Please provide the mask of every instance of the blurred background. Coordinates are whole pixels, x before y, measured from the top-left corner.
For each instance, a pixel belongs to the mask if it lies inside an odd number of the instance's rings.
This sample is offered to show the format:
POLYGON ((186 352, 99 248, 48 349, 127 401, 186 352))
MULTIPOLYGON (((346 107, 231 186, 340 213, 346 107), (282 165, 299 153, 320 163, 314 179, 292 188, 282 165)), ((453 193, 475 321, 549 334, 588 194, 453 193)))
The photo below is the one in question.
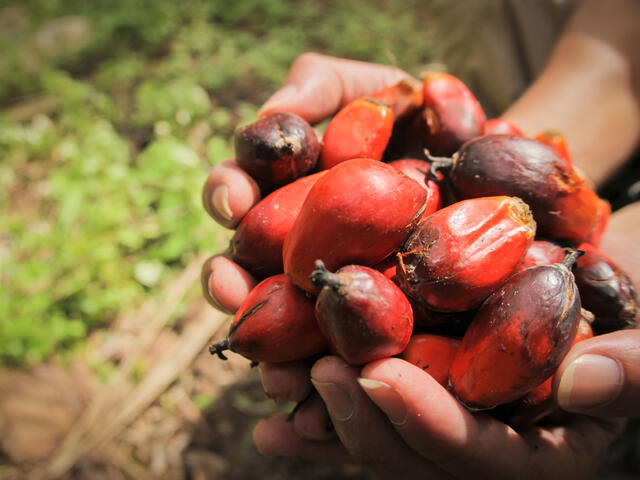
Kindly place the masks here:
MULTIPOLYGON (((204 258, 225 248, 231 234, 208 219, 200 202, 201 187, 211 166, 231 156, 232 133, 238 125, 254 120, 258 107, 284 80, 288 68, 299 54, 311 50, 333 55, 398 66, 416 75, 437 59, 437 36, 431 24, 441 2, 245 0, 133 1, 26 0, 0 2, 0 400, 0 478, 271 479, 368 479, 360 469, 259 456, 251 441, 251 427, 262 416, 292 407, 267 399, 247 361, 234 355, 225 363, 206 354, 207 342, 224 337, 229 319, 204 304, 198 276, 204 258)), ((617 444, 604 471, 621 475, 638 472, 638 444, 628 441, 617 444)))

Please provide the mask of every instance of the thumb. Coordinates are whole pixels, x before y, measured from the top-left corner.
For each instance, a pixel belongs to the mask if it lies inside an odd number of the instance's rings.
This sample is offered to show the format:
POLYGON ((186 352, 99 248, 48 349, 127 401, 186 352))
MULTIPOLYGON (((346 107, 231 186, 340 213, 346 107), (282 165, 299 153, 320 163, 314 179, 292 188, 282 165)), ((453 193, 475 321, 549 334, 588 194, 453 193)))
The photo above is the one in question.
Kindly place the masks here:
POLYGON ((284 86, 272 95, 258 112, 261 117, 275 112, 284 111, 295 113, 311 123, 320 122, 354 99, 365 96, 405 79, 411 78, 408 74, 397 68, 352 60, 336 58, 314 53, 305 53, 297 58, 289 72, 284 86))
POLYGON ((554 378, 553 390, 560 407, 568 411, 602 417, 640 417, 640 330, 624 330, 582 341, 575 345, 561 364, 554 378))

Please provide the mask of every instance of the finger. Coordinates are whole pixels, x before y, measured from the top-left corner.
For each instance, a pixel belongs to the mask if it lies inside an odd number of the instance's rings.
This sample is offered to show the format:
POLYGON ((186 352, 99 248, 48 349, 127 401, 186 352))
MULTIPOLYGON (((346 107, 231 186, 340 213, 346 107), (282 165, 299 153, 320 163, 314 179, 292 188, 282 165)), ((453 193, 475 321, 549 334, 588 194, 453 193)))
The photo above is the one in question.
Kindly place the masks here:
POLYGON ((260 189, 254 180, 236 164, 234 160, 227 160, 215 166, 211 171, 203 187, 202 198, 205 209, 212 218, 226 228, 234 228, 249 210, 260 198, 260 189))
POLYGON ((204 295, 206 300, 214 307, 226 313, 234 314, 240 307, 249 293, 257 283, 255 279, 251 274, 231 260, 226 254, 220 254, 211 257, 206 260, 203 265, 201 275, 201 281, 204 295))
POLYGON ((554 378, 553 388, 559 405, 566 410, 591 415, 606 417, 640 417, 640 330, 624 330, 599 336, 586 340, 575 345, 561 364, 554 378))
POLYGON ((289 72, 284 86, 270 97, 260 110, 259 115, 264 116, 272 113, 285 111, 295 113, 311 123, 316 123, 330 116, 343 106, 354 99, 362 97, 396 83, 402 79, 412 79, 408 74, 397 68, 326 56, 315 53, 305 53, 296 59, 289 72))
POLYGON ((537 428, 519 434, 510 427, 485 414, 471 414, 428 374, 421 369, 403 360, 393 358, 374 362, 363 369, 360 383, 367 394, 385 413, 403 439, 417 452, 452 474, 465 478, 471 475, 475 478, 560 478, 580 478, 577 474, 585 475, 596 466, 615 434, 590 421, 580 424, 582 430, 578 431, 563 427, 550 431, 537 428))
POLYGON ((302 438, 318 441, 327 441, 336 439, 337 437, 325 406, 318 394, 314 392, 302 403, 292 419, 296 433, 302 438))
POLYGON ((351 461, 349 454, 339 441, 318 442, 301 438, 296 432, 292 423, 287 420, 287 414, 280 414, 260 421, 253 430, 253 440, 258 450, 263 454, 297 457, 316 462, 347 463, 351 461))
POLYGON ((303 360, 299 361, 275 363, 260 363, 258 368, 261 378, 263 387, 267 395, 273 398, 284 399, 295 402, 299 402, 305 399, 311 391, 310 371, 313 361, 311 360, 303 360))
POLYGON ((359 368, 348 365, 338 357, 327 356, 315 363, 311 370, 312 382, 325 403, 336 432, 342 443, 353 458, 377 472, 393 471, 397 474, 404 474, 414 479, 418 474, 425 477, 432 475, 436 478, 441 478, 442 472, 431 465, 409 448, 397 434, 385 416, 369 399, 357 383, 359 368))

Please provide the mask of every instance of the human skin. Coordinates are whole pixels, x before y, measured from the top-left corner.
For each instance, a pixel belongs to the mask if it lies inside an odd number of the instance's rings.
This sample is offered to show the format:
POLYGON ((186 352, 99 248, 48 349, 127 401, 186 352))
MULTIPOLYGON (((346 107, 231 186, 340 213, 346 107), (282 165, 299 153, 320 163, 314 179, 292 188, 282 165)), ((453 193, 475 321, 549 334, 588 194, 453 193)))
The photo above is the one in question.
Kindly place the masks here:
MULTIPOLYGON (((314 386, 323 402, 315 400, 292 423, 279 416, 260 421, 253 434, 257 446, 264 453, 297 456, 311 460, 362 462, 382 478, 405 474, 415 476, 478 478, 585 478, 598 464, 621 425, 610 417, 640 416, 640 331, 633 330, 604 335, 580 343, 571 350, 557 371, 553 387, 554 396, 563 409, 598 417, 569 416, 563 424, 550 428, 535 427, 520 433, 483 414, 470 414, 423 371, 399 359, 384 359, 360 369, 348 366, 337 357, 325 357, 314 364, 309 374, 310 363, 262 364, 260 368, 265 391, 272 396, 300 402, 314 386), (333 437, 324 427, 329 417, 336 431, 333 437)), ((503 115, 529 135, 552 128, 564 131, 575 162, 598 187, 621 166, 638 143, 640 127, 640 62, 633 48, 640 44, 640 33, 636 27, 640 18, 640 4, 631 0, 607 1, 606 16, 601 12, 602 2, 584 1, 554 51, 547 68, 526 93, 503 115)), ((314 123, 326 118, 353 99, 389 86, 408 75, 397 69, 305 53, 294 63, 284 86, 261 108, 261 116, 277 111, 291 111, 314 123)), ((627 270, 636 285, 640 285, 640 258, 636 247, 640 239, 640 204, 633 204, 613 214, 602 240, 601 250, 627 270)), ((227 225, 237 224, 252 202, 241 202, 232 196, 253 181, 238 169, 221 180, 215 167, 207 185, 223 185, 227 192, 205 188, 203 198, 216 199, 208 205, 221 206, 227 225)), ((228 282, 224 287, 226 296, 241 302, 241 296, 228 293, 246 291, 250 278, 237 274, 238 283, 228 282)), ((222 293, 212 290, 212 298, 222 293)))

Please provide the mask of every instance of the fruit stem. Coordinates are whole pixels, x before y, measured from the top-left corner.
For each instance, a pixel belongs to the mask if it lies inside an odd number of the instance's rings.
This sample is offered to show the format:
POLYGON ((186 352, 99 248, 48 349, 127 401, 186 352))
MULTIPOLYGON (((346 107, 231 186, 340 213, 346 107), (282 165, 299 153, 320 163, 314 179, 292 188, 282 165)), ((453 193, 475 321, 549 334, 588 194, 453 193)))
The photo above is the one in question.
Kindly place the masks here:
POLYGON ((226 339, 219 342, 209 345, 209 351, 211 355, 216 355, 223 360, 227 360, 227 358, 222 352, 230 349, 229 345, 229 341, 230 340, 226 339))
POLYGON ((329 272, 321 260, 315 260, 315 270, 311 274, 309 278, 314 287, 320 288, 324 286, 328 286, 337 292, 344 286, 344 284, 339 275, 329 272))
POLYGON ((561 262, 566 268, 570 270, 579 257, 585 254, 585 250, 580 250, 566 249, 566 254, 564 258, 561 262))
POLYGON ((452 168, 454 162, 452 157, 440 157, 431 155, 428 149, 424 149, 424 153, 427 158, 427 160, 431 163, 431 167, 429 171, 430 175, 436 179, 438 178, 436 174, 440 170, 448 169, 452 168))

